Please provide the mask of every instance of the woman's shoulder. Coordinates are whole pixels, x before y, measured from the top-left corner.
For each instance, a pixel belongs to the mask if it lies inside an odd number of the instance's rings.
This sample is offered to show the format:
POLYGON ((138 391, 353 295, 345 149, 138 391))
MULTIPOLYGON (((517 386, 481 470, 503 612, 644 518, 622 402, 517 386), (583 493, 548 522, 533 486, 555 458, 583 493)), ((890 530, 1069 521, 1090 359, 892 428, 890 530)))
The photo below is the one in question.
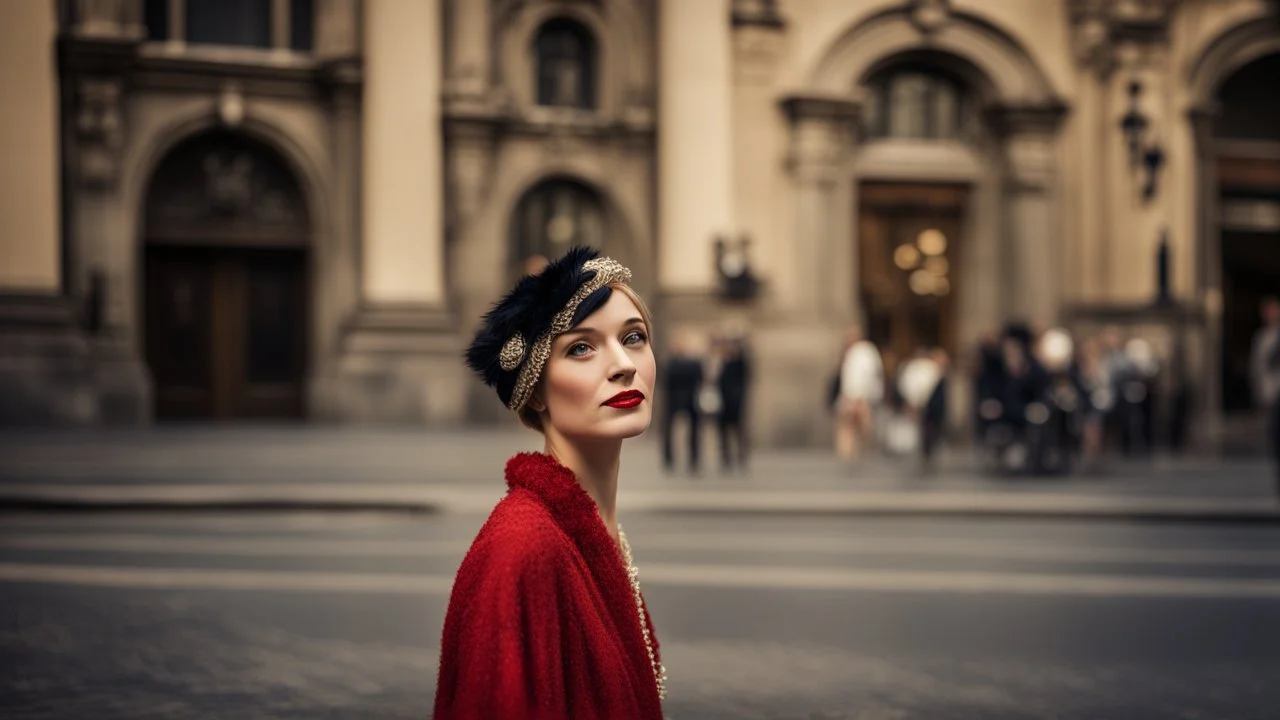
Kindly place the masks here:
POLYGON ((484 560, 490 563, 514 569, 534 561, 544 566, 549 561, 570 556, 574 551, 574 545, 548 507, 529 493, 520 491, 511 491, 499 502, 479 532, 468 554, 467 560, 484 560))

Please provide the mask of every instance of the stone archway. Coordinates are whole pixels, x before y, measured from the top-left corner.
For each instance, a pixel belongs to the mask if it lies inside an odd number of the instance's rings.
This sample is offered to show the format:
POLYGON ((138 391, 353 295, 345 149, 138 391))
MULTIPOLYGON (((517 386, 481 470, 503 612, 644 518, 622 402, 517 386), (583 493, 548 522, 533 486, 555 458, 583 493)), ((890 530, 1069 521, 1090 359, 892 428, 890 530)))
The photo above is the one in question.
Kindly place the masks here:
POLYGON ((142 239, 143 350, 153 381, 156 419, 290 418, 304 415, 310 318, 311 221, 303 190, 285 160, 268 146, 245 135, 213 129, 180 142, 157 164, 145 196, 142 239))
POLYGON ((1271 264, 1273 253, 1258 250, 1272 246, 1280 235, 1280 133, 1275 122, 1264 122, 1248 98, 1252 86, 1253 102, 1269 103, 1273 84, 1267 75, 1280 67, 1280 30, 1273 19, 1265 17, 1236 26, 1211 41, 1192 66, 1188 81, 1192 104, 1189 114, 1196 144, 1198 229, 1196 285, 1208 315, 1206 326, 1205 386, 1201 392, 1214 436, 1226 440, 1245 432, 1251 416, 1247 358, 1249 337, 1258 324, 1257 304, 1260 297, 1280 283, 1280 268, 1271 264))
POLYGON ((589 245, 631 268, 636 276, 637 289, 645 293, 649 281, 645 257, 637 246, 635 235, 625 215, 609 195, 598 186, 574 174, 558 172, 541 176, 517 193, 508 216, 508 233, 507 254, 510 280, 527 270, 536 269, 527 264, 533 256, 541 256, 552 260, 575 244, 589 245))
MULTIPOLYGON (((808 90, 784 102, 791 119, 791 162, 798 208, 796 234, 825 266, 809 268, 824 286, 857 287, 861 185, 868 180, 965 186, 969 188, 963 227, 974 242, 966 248, 958 300, 965 322, 953 345, 962 350, 989 326, 1003 321, 1009 308, 1017 308, 1029 319, 1053 320, 1059 312, 1057 255, 1060 251, 1055 136, 1066 109, 1046 76, 1023 47, 1007 33, 977 17, 939 7, 942 14, 921 15, 918 9, 932 2, 876 14, 849 27, 817 60, 807 75, 808 90), (974 134, 947 143, 896 142, 868 136, 867 82, 902 63, 945 68, 970 92, 975 105, 974 134), (1003 280, 999 287, 977 281, 992 274, 1003 280)), ((832 305, 849 303, 855 318, 866 314, 860 300, 828 294, 808 299, 817 307, 843 317, 850 313, 832 305)))

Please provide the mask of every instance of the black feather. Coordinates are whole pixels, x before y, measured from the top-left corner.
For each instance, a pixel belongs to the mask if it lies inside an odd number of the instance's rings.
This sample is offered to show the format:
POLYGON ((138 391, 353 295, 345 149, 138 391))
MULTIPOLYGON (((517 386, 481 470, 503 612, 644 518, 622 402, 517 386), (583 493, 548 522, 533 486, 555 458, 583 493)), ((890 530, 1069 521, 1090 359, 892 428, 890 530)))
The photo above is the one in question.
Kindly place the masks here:
MULTIPOLYGON (((522 277, 509 292, 485 314, 472 342, 465 352, 466 365, 479 376, 486 385, 495 388, 505 405, 510 400, 519 371, 506 371, 501 368, 499 355, 507 340, 518 332, 522 336, 528 350, 540 335, 548 330, 555 316, 567 303, 580 286, 594 276, 594 271, 583 270, 583 264, 599 256, 598 251, 589 247, 575 246, 562 257, 548 264, 539 274, 522 277)), ((574 325, 597 308, 608 296, 608 289, 593 294, 575 316, 574 325)))

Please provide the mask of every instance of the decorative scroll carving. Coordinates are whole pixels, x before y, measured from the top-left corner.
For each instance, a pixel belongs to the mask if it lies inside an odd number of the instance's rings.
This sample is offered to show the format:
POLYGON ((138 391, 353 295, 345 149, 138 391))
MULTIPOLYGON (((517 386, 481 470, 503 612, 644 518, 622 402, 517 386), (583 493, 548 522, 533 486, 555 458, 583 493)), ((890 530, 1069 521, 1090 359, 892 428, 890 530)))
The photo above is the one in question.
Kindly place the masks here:
POLYGON ((275 152, 248 138, 231 132, 213 131, 184 143, 169 154, 157 169, 152 181, 146 212, 147 236, 152 240, 260 244, 295 244, 306 242, 308 235, 308 216, 303 195, 293 173, 275 152))
POLYGON ((923 34, 930 35, 937 31, 947 24, 951 18, 951 11, 947 0, 910 0, 908 4, 910 21, 923 34))
POLYGON ((1135 43, 1147 45, 1164 42, 1168 39, 1170 22, 1178 0, 1069 0, 1068 9, 1072 24, 1072 40, 1077 62, 1104 77, 1116 67, 1115 50, 1121 43, 1135 43))
POLYGON ((78 144, 78 168, 81 181, 89 187, 103 188, 113 186, 118 176, 121 149, 124 136, 123 116, 121 104, 121 81, 117 78, 99 78, 87 77, 80 80, 77 87, 78 101, 76 116, 76 128, 78 144))
POLYGON ((827 180, 846 157, 856 138, 859 107, 857 102, 842 98, 818 96, 791 96, 781 102, 792 124, 789 166, 802 179, 827 180))

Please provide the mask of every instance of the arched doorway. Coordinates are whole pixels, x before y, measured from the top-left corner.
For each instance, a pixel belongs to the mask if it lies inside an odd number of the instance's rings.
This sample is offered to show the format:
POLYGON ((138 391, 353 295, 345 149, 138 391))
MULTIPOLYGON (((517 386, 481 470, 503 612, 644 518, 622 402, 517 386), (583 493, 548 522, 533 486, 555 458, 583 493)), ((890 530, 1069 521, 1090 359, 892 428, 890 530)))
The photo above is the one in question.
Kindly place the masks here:
POLYGON ((943 53, 913 51, 883 60, 860 84, 863 98, 862 143, 856 152, 854 169, 857 180, 857 223, 854 229, 860 306, 865 318, 867 335, 891 361, 905 359, 917 351, 940 346, 954 355, 961 346, 960 311, 966 289, 963 276, 965 254, 971 251, 967 236, 975 223, 974 202, 987 170, 983 150, 985 138, 981 73, 959 58, 943 53), (904 156, 911 159, 910 170, 904 173, 904 156))
POLYGON ((1219 111, 1214 124, 1219 233, 1218 254, 1222 300, 1220 356, 1221 411, 1227 415, 1249 412, 1253 407, 1250 366, 1252 336, 1260 325, 1259 309, 1264 296, 1280 293, 1280 98, 1276 94, 1276 77, 1280 76, 1280 52, 1254 59, 1223 81, 1216 94, 1219 111))
POLYGON ((172 150, 155 169, 146 199, 143 238, 143 291, 145 354, 154 385, 154 409, 156 419, 192 419, 297 418, 305 413, 304 393, 307 364, 309 218, 303 194, 294 174, 271 148, 250 138, 226 131, 212 131, 189 139, 172 150))
POLYGON ((510 266, 512 278, 540 270, 542 264, 561 255, 574 245, 585 245, 593 247, 625 264, 627 260, 627 243, 619 239, 624 236, 620 221, 610 213, 604 199, 598 190, 573 178, 558 176, 541 180, 525 193, 517 203, 510 225, 510 266))

